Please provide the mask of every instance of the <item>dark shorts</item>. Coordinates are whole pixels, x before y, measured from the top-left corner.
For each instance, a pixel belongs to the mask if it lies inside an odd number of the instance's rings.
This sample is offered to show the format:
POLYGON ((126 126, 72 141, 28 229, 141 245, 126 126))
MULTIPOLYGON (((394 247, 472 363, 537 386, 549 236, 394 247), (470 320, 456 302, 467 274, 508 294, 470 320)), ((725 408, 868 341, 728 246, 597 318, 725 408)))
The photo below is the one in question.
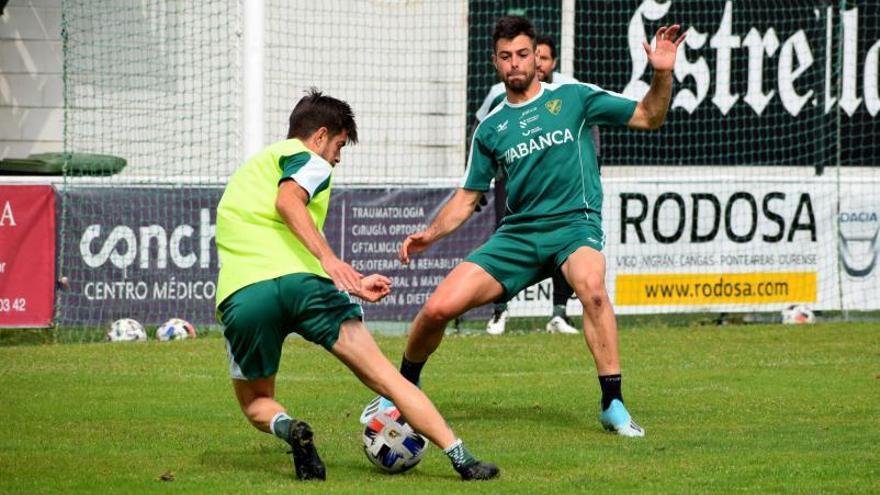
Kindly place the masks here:
POLYGON ((467 257, 466 261, 473 262, 485 270, 503 286, 504 294, 497 302, 504 302, 510 300, 522 290, 553 275, 554 271, 558 269, 574 251, 581 247, 588 247, 601 252, 604 247, 604 233, 602 229, 601 218, 597 213, 580 212, 542 219, 535 222, 502 225, 486 242, 467 257))
POLYGON ((270 377, 278 372, 283 342, 288 334, 296 332, 307 340, 320 345, 330 350, 337 340, 341 324, 349 319, 364 319, 360 305, 352 302, 348 294, 337 289, 331 280, 316 275, 299 273, 287 275, 255 283, 240 289, 225 299, 218 307, 218 320, 223 324, 230 364, 230 376, 235 379, 253 379, 270 377))

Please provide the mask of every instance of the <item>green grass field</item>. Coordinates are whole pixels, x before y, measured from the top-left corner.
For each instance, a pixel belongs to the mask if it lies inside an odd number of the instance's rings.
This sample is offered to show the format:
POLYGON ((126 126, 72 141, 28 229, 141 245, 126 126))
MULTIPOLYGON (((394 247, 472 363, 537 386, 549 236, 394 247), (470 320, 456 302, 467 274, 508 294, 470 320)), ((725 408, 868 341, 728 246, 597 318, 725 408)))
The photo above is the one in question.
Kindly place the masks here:
MULTIPOLYGON (((472 484, 460 482, 442 452, 432 447, 417 470, 395 477, 378 473, 363 456, 357 416, 372 394, 322 349, 298 339, 288 341, 278 382, 280 398, 296 416, 310 421, 329 472, 327 483, 301 483, 295 479, 283 443, 250 427, 237 409, 227 377, 223 340, 214 334, 196 340, 168 343, 37 345, 0 347, 0 493, 384 493, 648 493, 880 493, 880 326, 876 323, 826 323, 813 326, 738 326, 670 328, 624 328, 621 332, 625 399, 636 420, 648 431, 645 439, 623 439, 604 433, 596 420, 599 391, 592 362, 580 337, 525 333, 501 336, 450 335, 423 373, 425 389, 475 454, 500 464, 501 480, 472 484), (171 472, 172 482, 158 479, 171 472)), ((403 337, 382 337, 379 344, 396 363, 405 343, 403 337)))

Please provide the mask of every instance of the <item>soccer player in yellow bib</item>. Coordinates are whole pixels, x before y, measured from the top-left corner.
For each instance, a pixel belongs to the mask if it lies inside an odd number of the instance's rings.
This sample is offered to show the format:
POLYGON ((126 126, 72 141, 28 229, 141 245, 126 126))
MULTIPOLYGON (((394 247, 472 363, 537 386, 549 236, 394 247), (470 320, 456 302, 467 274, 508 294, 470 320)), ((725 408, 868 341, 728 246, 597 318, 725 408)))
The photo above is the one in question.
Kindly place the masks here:
POLYGON ((340 161, 342 148, 348 143, 357 143, 357 127, 349 104, 313 90, 298 102, 290 116, 288 139, 272 144, 253 156, 231 176, 217 209, 216 241, 221 265, 216 299, 218 319, 223 324, 233 388, 242 411, 255 428, 279 437, 290 444, 297 478, 325 480, 326 470, 315 446, 312 429, 304 420, 292 417, 275 398, 275 379, 285 338, 292 331, 325 348, 351 369, 367 387, 392 399, 411 426, 445 451, 462 480, 491 479, 500 473, 495 465, 477 460, 454 435, 430 400, 395 369, 382 353, 364 325, 362 308, 350 299, 349 293, 374 303, 390 293, 390 280, 376 273, 365 277, 335 255, 322 234, 330 198, 332 170, 340 161))
MULTIPOLYGON (((498 20, 493 36, 494 50, 493 61, 506 89, 505 101, 490 111, 474 131, 466 172, 460 187, 425 230, 406 237, 398 255, 403 264, 461 226, 472 214, 482 194, 487 191, 500 166, 507 177, 507 215, 493 235, 447 275, 413 320, 400 370, 412 383, 419 383, 423 365, 441 343, 447 323, 472 308, 508 300, 525 288, 549 276, 559 268, 583 306, 584 336, 595 362, 602 391, 599 419, 604 428, 621 436, 642 437, 645 432, 632 418, 623 403, 616 320, 605 285, 604 233, 601 220, 602 190, 589 128, 593 125, 617 125, 641 130, 658 129, 664 121, 669 106, 676 51, 685 36, 675 38, 681 26, 661 27, 656 34, 656 46, 642 45, 655 73, 649 90, 640 102, 584 83, 546 84, 536 78, 536 33, 528 19, 511 15, 498 20)), ((363 410, 361 421, 389 404, 388 398, 378 397, 363 410)))

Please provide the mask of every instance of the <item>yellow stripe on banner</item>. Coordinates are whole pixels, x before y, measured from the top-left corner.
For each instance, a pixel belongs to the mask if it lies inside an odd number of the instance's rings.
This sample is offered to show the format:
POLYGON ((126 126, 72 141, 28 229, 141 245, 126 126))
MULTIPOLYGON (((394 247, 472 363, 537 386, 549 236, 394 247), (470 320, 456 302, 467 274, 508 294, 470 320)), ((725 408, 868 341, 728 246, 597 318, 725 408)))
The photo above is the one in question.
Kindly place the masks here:
POLYGON ((800 302, 815 303, 817 296, 817 272, 760 272, 755 273, 677 274, 621 274, 616 277, 615 304, 625 306, 686 305, 719 304, 776 303, 800 302))

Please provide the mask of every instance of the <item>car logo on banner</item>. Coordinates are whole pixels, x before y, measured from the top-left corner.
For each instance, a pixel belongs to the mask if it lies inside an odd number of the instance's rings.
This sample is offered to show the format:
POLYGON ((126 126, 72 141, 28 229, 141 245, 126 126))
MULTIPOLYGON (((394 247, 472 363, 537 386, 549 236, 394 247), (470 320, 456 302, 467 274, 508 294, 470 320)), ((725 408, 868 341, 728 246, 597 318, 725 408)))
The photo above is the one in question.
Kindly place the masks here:
POLYGON ((868 277, 874 269, 880 252, 880 244, 878 240, 880 236, 880 224, 877 211, 857 211, 853 212, 841 212, 838 217, 839 226, 839 243, 838 247, 841 263, 846 273, 850 276, 858 278, 868 277))
POLYGON ((562 103, 561 99, 556 99, 546 102, 545 106, 550 113, 554 115, 558 115, 562 108, 562 103))

